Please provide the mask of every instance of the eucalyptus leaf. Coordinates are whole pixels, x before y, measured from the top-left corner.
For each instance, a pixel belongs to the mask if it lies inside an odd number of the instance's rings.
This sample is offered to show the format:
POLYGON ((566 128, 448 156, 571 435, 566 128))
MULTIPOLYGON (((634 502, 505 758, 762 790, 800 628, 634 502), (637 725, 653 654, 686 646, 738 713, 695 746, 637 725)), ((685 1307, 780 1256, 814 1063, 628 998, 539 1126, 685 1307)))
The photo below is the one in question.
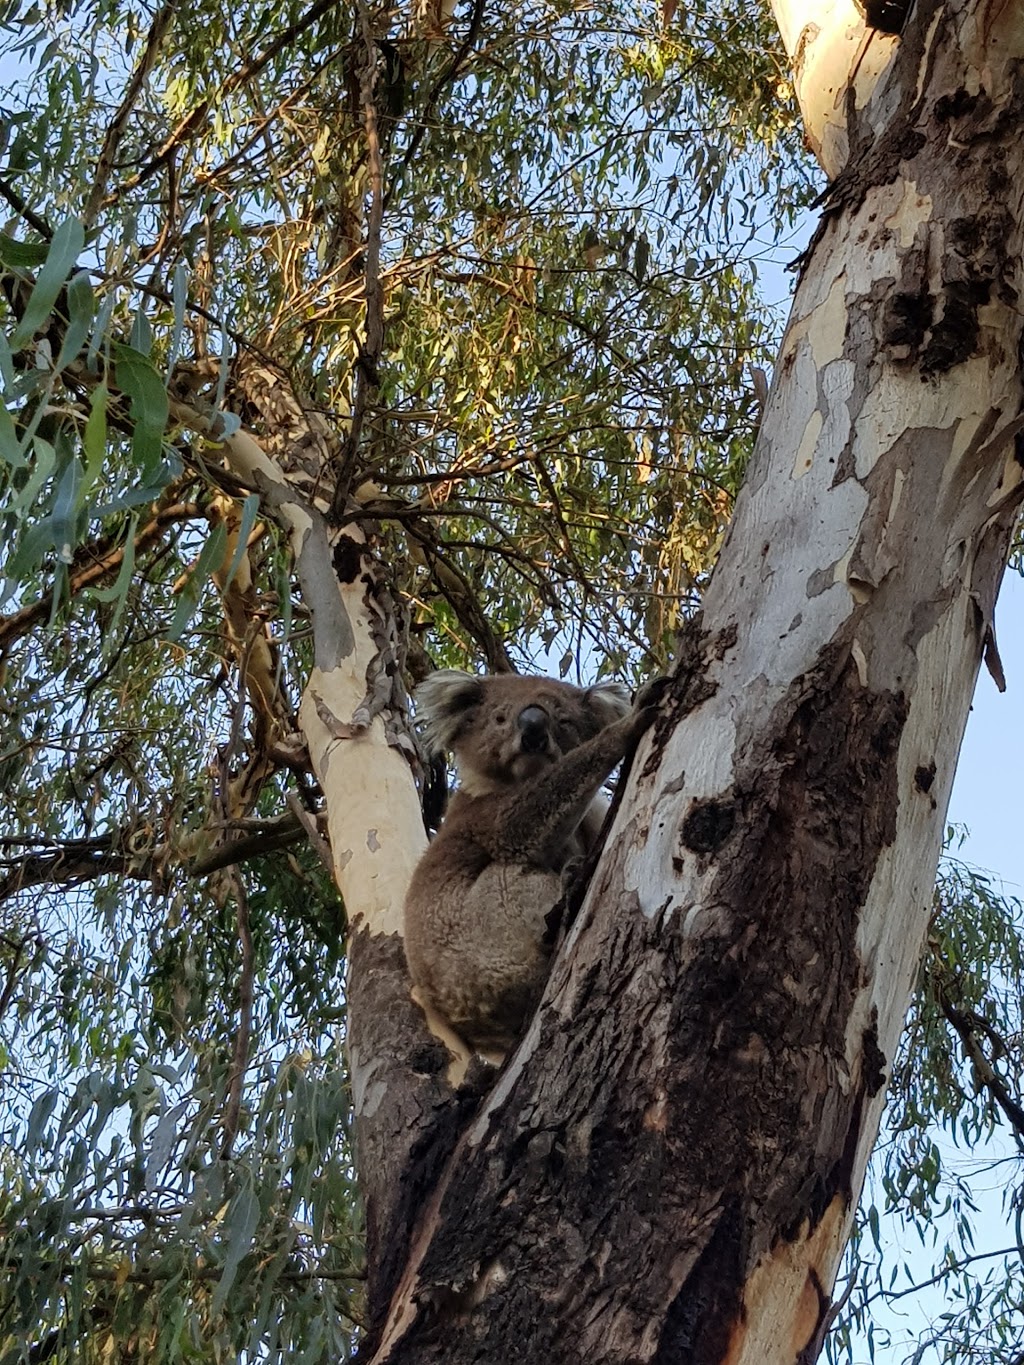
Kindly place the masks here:
POLYGON ((146 356, 129 346, 117 344, 113 351, 116 366, 115 377, 118 386, 130 399, 130 416, 133 424, 132 449, 139 471, 139 477, 145 483, 151 480, 160 460, 169 414, 168 398, 165 384, 146 356))
POLYGON ((105 294, 96 314, 86 358, 86 364, 89 370, 96 371, 100 351, 107 351, 111 340, 110 333, 111 321, 117 301, 117 295, 112 289, 105 294))
POLYGON ((135 538, 139 518, 137 512, 133 512, 128 522, 124 535, 122 556, 116 579, 110 587, 106 588, 95 586, 90 589, 90 595, 103 603, 115 602, 116 608, 108 630, 110 639, 116 634, 128 599, 135 568, 135 538))
POLYGON ((221 1311, 234 1285, 239 1268, 244 1257, 249 1253, 261 1214, 260 1202, 250 1184, 244 1183, 232 1201, 222 1225, 223 1232, 227 1246, 222 1274, 214 1292, 210 1311, 215 1314, 221 1311))
POLYGON ((149 356, 153 345, 153 333, 152 328, 144 309, 141 305, 136 312, 131 331, 129 342, 131 348, 145 358, 149 356))
POLYGON ((16 351, 26 345, 49 320, 64 283, 84 246, 84 226, 78 218, 68 217, 61 222, 55 232, 44 263, 36 279, 23 314, 10 338, 11 351, 16 351))
POLYGON ((66 564, 71 562, 73 550, 77 542, 75 527, 76 512, 81 505, 82 499, 80 492, 82 479, 82 469, 77 459, 65 456, 62 469, 56 481, 51 505, 50 524, 54 547, 59 559, 66 564))
POLYGON ((66 294, 68 310, 68 321, 63 333, 59 354, 55 364, 55 369, 62 370, 76 358, 92 329, 94 313, 94 298, 88 272, 78 271, 68 283, 66 294))
POLYGON ((15 468, 24 467, 26 461, 12 416, 5 405, 0 401, 0 461, 15 468))
POLYGON ((248 540, 255 525, 260 506, 260 500, 257 494, 250 494, 243 502, 237 533, 237 544, 222 586, 225 591, 233 581, 239 565, 246 553, 248 540))
POLYGON ((59 1094, 58 1089, 52 1088, 43 1092, 32 1104, 25 1131, 25 1144, 29 1152, 35 1153, 40 1146, 45 1128, 54 1111, 59 1094))
POLYGON ((110 395, 105 383, 99 383, 90 396, 89 414, 83 431, 83 446, 86 460, 84 477, 81 484, 81 501, 85 500, 101 476, 107 452, 107 409, 110 395))
POLYGON ((11 401, 12 392, 16 384, 15 370, 11 351, 6 335, 0 329, 0 381, 3 387, 3 399, 5 403, 11 401))
POLYGON ((166 377, 169 382, 180 351, 185 319, 189 273, 184 262, 177 262, 172 279, 173 323, 168 345, 168 355, 166 367, 166 377))
POLYGON ((180 594, 172 621, 166 637, 170 643, 179 638, 198 607, 202 591, 214 571, 223 561, 227 546, 227 533, 224 525, 219 523, 212 530, 193 568, 189 574, 187 584, 180 594))
POLYGON ((0 233, 0 262, 18 271, 22 271, 34 269, 46 261, 51 246, 46 242, 31 242, 18 239, 7 233, 0 233))

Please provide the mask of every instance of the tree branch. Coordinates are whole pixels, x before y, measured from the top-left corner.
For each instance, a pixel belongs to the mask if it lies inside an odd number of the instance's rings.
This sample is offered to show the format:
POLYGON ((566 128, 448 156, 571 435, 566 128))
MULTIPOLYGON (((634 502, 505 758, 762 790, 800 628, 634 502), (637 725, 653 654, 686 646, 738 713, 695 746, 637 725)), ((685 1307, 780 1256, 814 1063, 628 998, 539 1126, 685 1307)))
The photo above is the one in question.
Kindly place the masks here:
POLYGON ((474 0, 473 10, 466 35, 450 62, 442 71, 429 92, 421 115, 403 159, 400 170, 403 175, 415 156, 428 129, 435 105, 444 88, 456 79, 479 34, 484 18, 484 0, 474 0))
POLYGON ((1017 1246, 1013 1246, 986 1252, 973 1254, 962 1258, 943 1268, 930 1277, 900 1290, 879 1289, 865 1298, 859 1306, 858 1311, 862 1311, 872 1303, 879 1300, 889 1303, 905 1298, 933 1285, 940 1283, 950 1275, 958 1273, 974 1263, 1017 1254, 1017 1246))
POLYGON ((35 934, 29 934, 16 941, 12 941, 5 936, 4 940, 13 950, 12 957, 7 967, 7 972, 2 993, 0 993, 0 1019, 2 1019, 10 1002, 17 984, 20 967, 27 945, 39 937, 35 934))
POLYGON ((176 0, 167 0, 156 13, 150 26, 144 49, 127 86, 124 97, 108 127, 97 162, 94 182, 84 212, 85 223, 92 223, 102 205, 107 182, 114 165, 121 139, 137 98, 156 61, 160 46, 170 27, 176 8, 176 0))
POLYGON ((262 53, 228 77, 213 94, 203 100, 181 120, 151 159, 142 166, 138 172, 115 189, 105 202, 109 204, 148 179, 161 167, 178 147, 192 138, 202 126, 212 109, 259 72, 297 37, 337 5, 337 0, 318 0, 309 10, 274 39, 262 53))
POLYGON ((952 1004, 942 982, 938 986, 938 999, 944 1015, 959 1036, 966 1056, 972 1065, 979 1085, 985 1088, 1011 1125, 1018 1147, 1024 1152, 1024 1109, 1017 1101, 984 1053, 977 1037, 977 1031, 985 1032, 991 1042, 994 1032, 990 1025, 972 1012, 961 1010, 952 1004))
MULTIPOLYGON (((130 832, 122 831, 92 838, 67 840, 49 847, 49 851, 32 850, 18 858, 0 857, 0 867, 11 869, 0 881, 0 900, 38 885, 73 886, 109 873, 150 881, 169 866, 175 866, 188 878, 201 879, 224 868, 300 843, 307 833, 290 810, 266 821, 241 821, 214 829, 247 829, 239 838, 227 838, 206 849, 212 830, 208 827, 189 837, 183 846, 161 843, 141 852, 131 848, 130 832)), ((0 849, 27 842, 2 838, 0 849)))
POLYGON ((365 341, 360 347, 356 365, 355 392, 348 433, 339 466, 332 502, 332 517, 337 520, 344 514, 366 414, 371 397, 379 388, 384 335, 383 298, 380 276, 380 253, 384 203, 382 162, 375 94, 377 63, 377 49, 364 0, 357 0, 358 18, 364 45, 364 57, 360 81, 369 170, 370 202, 364 257, 365 341))
POLYGON ((4 178, 0 177, 0 194, 15 211, 37 232, 47 241, 52 240, 53 231, 48 222, 33 211, 20 193, 4 178))
POLYGON ((248 902, 243 882, 236 865, 232 869, 231 882, 236 904, 236 922, 241 953, 239 980, 239 1018, 228 1088, 228 1096, 222 1119, 223 1138, 220 1155, 222 1159, 228 1159, 237 1133, 241 1110, 243 1084, 248 1063, 254 996, 254 977, 255 961, 248 902))
MULTIPOLYGON (((68 591, 72 597, 85 588, 108 581, 115 576, 124 561, 126 544, 114 545, 109 536, 83 547, 76 552, 75 560, 88 562, 69 573, 68 591)), ((133 543, 135 554, 152 546, 166 527, 182 520, 205 519, 206 513, 196 503, 175 501, 157 509, 148 523, 136 535, 133 543)), ((0 619, 0 650, 47 619, 52 609, 53 590, 32 603, 0 619)))

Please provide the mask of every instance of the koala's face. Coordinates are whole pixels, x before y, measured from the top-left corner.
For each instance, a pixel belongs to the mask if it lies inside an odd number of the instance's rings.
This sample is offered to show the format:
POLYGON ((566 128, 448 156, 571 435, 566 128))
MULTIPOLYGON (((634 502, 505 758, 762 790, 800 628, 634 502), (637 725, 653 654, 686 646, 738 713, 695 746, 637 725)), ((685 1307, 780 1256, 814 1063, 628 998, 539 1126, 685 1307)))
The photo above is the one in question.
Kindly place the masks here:
POLYGON ((512 675, 474 676, 454 670, 442 670, 428 677, 416 692, 427 744, 434 750, 452 749, 459 765, 462 790, 477 795, 522 782, 629 711, 629 695, 620 684, 609 683, 583 690, 553 679, 512 675))

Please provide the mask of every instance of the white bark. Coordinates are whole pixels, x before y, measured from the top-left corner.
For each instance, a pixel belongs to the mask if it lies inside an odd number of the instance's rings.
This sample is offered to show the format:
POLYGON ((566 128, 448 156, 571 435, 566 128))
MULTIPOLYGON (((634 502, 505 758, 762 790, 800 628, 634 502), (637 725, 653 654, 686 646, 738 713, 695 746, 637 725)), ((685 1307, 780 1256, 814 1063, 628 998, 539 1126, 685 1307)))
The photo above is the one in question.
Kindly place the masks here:
MULTIPOLYGON (((786 50, 791 60, 794 83, 808 144, 831 180, 845 167, 849 154, 848 112, 851 100, 859 113, 866 109, 881 73, 887 68, 897 48, 899 38, 870 29, 852 0, 818 0, 811 5, 802 0, 772 0, 772 6, 786 50)), ((885 109, 878 109, 873 116, 884 120, 885 109)))
MULTIPOLYGON (((300 707, 300 724, 325 801, 334 872, 353 929, 365 926, 374 934, 400 933, 405 886, 426 841, 418 798, 407 758, 388 740, 382 715, 371 715, 370 681, 380 657, 380 631, 390 623, 380 621, 364 576, 365 539, 355 524, 331 536, 321 510, 311 506, 254 438, 243 430, 227 438, 222 444, 233 472, 262 496, 266 508, 288 531, 298 574, 313 622, 315 659, 300 707), (340 581, 332 557, 341 538, 347 542, 353 567, 349 581, 340 581)), ((205 435, 212 436, 210 422, 183 405, 175 404, 175 417, 205 435)))
MULTIPOLYGON (((849 1018, 846 1066, 829 1083, 848 1090, 863 1073, 861 1039, 877 1019, 877 1043, 887 1060, 894 1055, 922 949, 955 766, 994 600, 992 537, 1005 550, 1023 475, 1014 444, 1022 425, 1018 325, 1012 300, 994 294, 979 307, 979 351, 943 373, 924 379, 917 364, 879 363, 850 341, 865 303, 897 289, 914 247, 926 263, 922 291, 941 304, 948 285, 951 217, 986 207, 970 199, 940 206, 912 173, 868 188, 853 214, 833 217, 796 295, 753 468, 739 499, 727 546, 705 601, 705 625, 714 630, 736 627, 736 645, 710 665, 716 693, 682 720, 668 741, 656 785, 622 808, 617 837, 648 827, 649 837, 629 850, 624 883, 649 916, 682 918, 687 935, 730 934, 715 893, 720 870, 715 864, 672 872, 680 827, 694 804, 726 791, 737 776, 737 763, 801 676, 814 669, 827 642, 846 638, 863 689, 905 695, 910 705, 898 750, 896 836, 882 849, 860 917, 856 948, 868 971, 849 1018), (916 545, 927 538, 939 551, 928 557, 916 545)), ((809 134, 831 176, 847 163, 844 83, 848 74, 865 124, 877 139, 905 92, 879 80, 899 40, 871 34, 848 0, 813 7, 777 0, 776 10, 787 47, 796 56, 798 88, 809 134)), ((855 1204, 836 1199, 800 1257, 787 1242, 769 1250, 748 1282, 745 1330, 729 1365, 790 1359, 805 1341, 812 1269, 820 1285, 832 1286, 855 1204)), ((962 8, 957 24, 971 92, 985 91, 993 120, 1013 109, 1024 46, 1024 22, 1016 8, 982 5, 962 8)), ((853 1192, 859 1192, 885 1099, 879 1090, 864 1117, 857 1145, 853 1192)), ((1003 242, 1016 288, 1020 288, 1021 177, 1009 191, 1013 237, 1003 242)), ((942 54, 927 40, 918 73, 922 87, 942 54)), ((784 983, 798 1003, 801 984, 784 983)))

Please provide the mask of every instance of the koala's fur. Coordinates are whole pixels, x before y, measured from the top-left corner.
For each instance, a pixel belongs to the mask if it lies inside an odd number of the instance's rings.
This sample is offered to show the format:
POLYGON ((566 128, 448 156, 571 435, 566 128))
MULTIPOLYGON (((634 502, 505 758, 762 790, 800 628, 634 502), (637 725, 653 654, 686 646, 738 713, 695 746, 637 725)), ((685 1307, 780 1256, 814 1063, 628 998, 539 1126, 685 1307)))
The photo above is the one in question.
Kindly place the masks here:
POLYGON ((593 845, 607 806, 598 789, 654 715, 651 707, 630 708, 629 693, 615 682, 582 689, 548 678, 510 675, 476 676, 447 669, 427 677, 416 693, 426 744, 433 751, 453 750, 461 779, 439 831, 414 872, 405 906, 405 947, 410 972, 421 998, 435 1008, 470 1045, 486 1053, 504 1052, 513 1044, 538 1002, 550 966, 545 919, 560 896, 563 868, 593 845))

